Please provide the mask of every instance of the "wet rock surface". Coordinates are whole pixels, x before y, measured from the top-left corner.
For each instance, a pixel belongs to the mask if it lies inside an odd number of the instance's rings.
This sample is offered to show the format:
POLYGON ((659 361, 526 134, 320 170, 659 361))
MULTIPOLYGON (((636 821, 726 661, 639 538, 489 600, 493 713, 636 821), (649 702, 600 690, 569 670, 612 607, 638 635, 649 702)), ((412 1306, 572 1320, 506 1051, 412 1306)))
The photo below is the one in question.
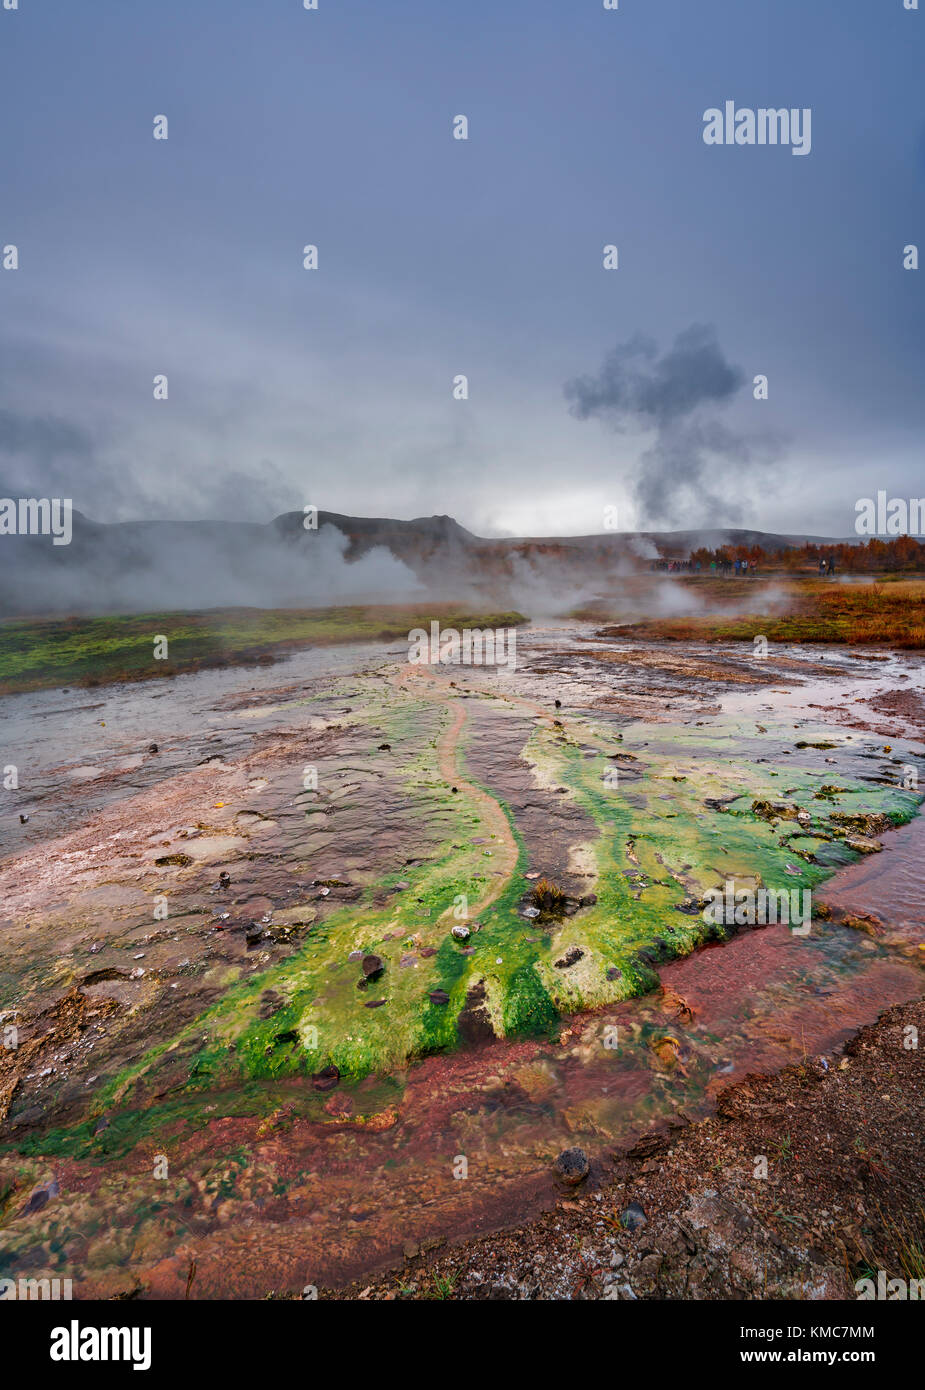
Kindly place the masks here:
POLYGON ((331 1297, 430 1297, 436 1287, 449 1288, 448 1298, 467 1299, 857 1299, 854 1283, 872 1268, 899 1271, 907 1241, 920 1241, 925 1231, 920 1203, 923 1168, 918 1139, 925 1116, 925 1075, 913 1052, 902 1045, 909 1028, 925 1028, 925 1000, 889 1010, 875 1025, 862 1029, 831 1068, 795 1067, 773 1077, 751 1076, 722 1094, 716 1116, 675 1134, 646 1139, 629 1150, 612 1152, 612 1170, 597 1190, 564 1201, 528 1225, 427 1257, 407 1259, 397 1293, 395 1279, 324 1293, 331 1297))

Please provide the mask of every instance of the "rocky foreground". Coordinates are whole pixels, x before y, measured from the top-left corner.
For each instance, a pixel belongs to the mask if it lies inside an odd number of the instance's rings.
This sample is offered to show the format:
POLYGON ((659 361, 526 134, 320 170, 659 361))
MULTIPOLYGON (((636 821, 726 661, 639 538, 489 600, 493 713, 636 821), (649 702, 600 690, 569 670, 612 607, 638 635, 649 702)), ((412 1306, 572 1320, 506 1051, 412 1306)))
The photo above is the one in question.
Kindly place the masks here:
POLYGON ((606 1148, 591 1156, 591 1173, 575 1188, 564 1183, 556 1208, 523 1226, 456 1245, 421 1250, 409 1244, 403 1266, 372 1282, 319 1292, 321 1297, 356 1299, 857 1299, 856 1281, 885 1270, 887 1279, 925 1279, 925 1162, 921 1140, 925 1118, 925 1068, 918 1040, 925 1030, 925 999, 891 1009, 849 1041, 840 1057, 809 1059, 774 1076, 750 1076, 721 1093, 714 1116, 663 1137, 649 1136, 628 1151, 606 1148))

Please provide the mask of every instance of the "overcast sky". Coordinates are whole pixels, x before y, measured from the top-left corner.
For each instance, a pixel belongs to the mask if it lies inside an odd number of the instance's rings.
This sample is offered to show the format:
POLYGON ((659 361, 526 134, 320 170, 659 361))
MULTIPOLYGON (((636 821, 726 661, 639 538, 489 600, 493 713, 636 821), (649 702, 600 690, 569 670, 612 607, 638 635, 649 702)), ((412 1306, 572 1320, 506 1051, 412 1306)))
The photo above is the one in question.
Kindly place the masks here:
POLYGON ((20 269, 0 272, 0 479, 5 495, 64 495, 96 519, 216 516, 260 521, 308 503, 333 511, 401 517, 447 513, 482 535, 599 532, 606 507, 616 507, 620 525, 736 525, 849 535, 860 496, 925 494, 925 271, 903 270, 903 246, 925 243, 925 16, 891 0, 622 0, 615 12, 592 0, 321 0, 315 12, 292 0, 21 0, 18 11, 0 10, 0 245, 18 246, 20 269), (796 158, 788 147, 705 145, 703 112, 730 99, 740 107, 812 108, 812 153, 796 158), (305 244, 319 246, 319 270, 302 269, 305 244), (618 246, 619 270, 603 270, 604 245, 618 246), (453 140, 453 117, 468 117, 469 141, 453 140), (468 376, 469 400, 452 399, 456 374, 468 376), (169 400, 153 400, 153 378, 168 376, 169 400), (754 401, 752 381, 766 374, 769 399, 754 401), (168 116, 169 139, 152 138, 156 115, 168 116))

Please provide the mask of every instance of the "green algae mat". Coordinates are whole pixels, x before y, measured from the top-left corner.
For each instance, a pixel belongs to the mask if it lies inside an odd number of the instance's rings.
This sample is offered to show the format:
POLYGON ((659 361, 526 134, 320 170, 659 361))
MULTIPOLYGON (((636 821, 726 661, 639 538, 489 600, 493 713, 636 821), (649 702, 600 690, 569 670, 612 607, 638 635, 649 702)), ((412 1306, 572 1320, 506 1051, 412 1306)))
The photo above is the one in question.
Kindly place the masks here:
POLYGON ((463 699, 448 679, 430 677, 404 686, 368 682, 350 717, 385 730, 383 745, 399 749, 400 794, 427 815, 439 798, 445 839, 437 852, 336 909, 312 927, 297 953, 245 981, 231 984, 219 1001, 176 1036, 166 1038, 97 1092, 93 1112, 108 1111, 167 1088, 173 1098, 303 1076, 321 1091, 368 1076, 398 1072, 416 1057, 474 1041, 549 1033, 567 1015, 647 992, 657 985, 657 965, 727 935, 750 921, 703 911, 715 890, 746 896, 768 890, 802 901, 839 866, 877 848, 877 836, 914 816, 921 798, 909 785, 913 753, 829 726, 767 718, 765 724, 722 716, 691 724, 623 724, 595 715, 548 717, 513 695, 472 691, 463 699), (579 901, 538 891, 543 856, 527 857, 517 809, 466 772, 466 739, 472 735, 472 709, 490 704, 499 729, 521 727, 528 708, 530 731, 520 745, 499 737, 499 762, 515 757, 531 769, 535 803, 566 800, 583 816, 582 859, 593 886, 579 901))

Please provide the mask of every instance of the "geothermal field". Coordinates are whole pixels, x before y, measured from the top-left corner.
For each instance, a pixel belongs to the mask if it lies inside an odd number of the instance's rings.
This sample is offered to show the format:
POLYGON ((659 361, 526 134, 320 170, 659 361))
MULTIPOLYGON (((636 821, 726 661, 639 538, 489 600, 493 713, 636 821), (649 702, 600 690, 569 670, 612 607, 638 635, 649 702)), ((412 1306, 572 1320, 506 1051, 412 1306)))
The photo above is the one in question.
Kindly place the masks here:
POLYGON ((918 1356, 925 1289, 925 391, 925 0, 223 0, 0 0, 0 941, 0 1298, 24 1372, 234 1385, 318 1374, 316 1350, 348 1345, 378 1369, 408 1331, 417 1374, 447 1374, 418 1334, 465 1303, 468 1340, 503 1330, 520 1379, 574 1350, 578 1317, 614 1350, 621 1379, 747 1376, 755 1364, 867 1369, 873 1385, 898 1383, 918 1356))
MULTIPOLYGON (((3 1027, 14 1044, 0 1053, 4 1274, 70 1280, 82 1297, 221 1298, 382 1297, 841 1298, 865 1268, 908 1259, 921 1233, 921 1166, 912 1140, 924 1099, 909 1040, 922 1021, 925 922, 916 880, 925 843, 917 816, 925 751, 925 668, 920 653, 841 645, 672 640, 582 618, 528 622, 517 613, 504 665, 409 660, 413 645, 380 639, 280 650, 277 659, 122 682, 20 690, 2 697, 6 747, 17 750, 20 784, 3 842, 3 1027)), ((11 683, 48 684, 19 652, 6 652, 11 683)), ((69 661, 99 635, 97 623, 71 630, 69 661)))

